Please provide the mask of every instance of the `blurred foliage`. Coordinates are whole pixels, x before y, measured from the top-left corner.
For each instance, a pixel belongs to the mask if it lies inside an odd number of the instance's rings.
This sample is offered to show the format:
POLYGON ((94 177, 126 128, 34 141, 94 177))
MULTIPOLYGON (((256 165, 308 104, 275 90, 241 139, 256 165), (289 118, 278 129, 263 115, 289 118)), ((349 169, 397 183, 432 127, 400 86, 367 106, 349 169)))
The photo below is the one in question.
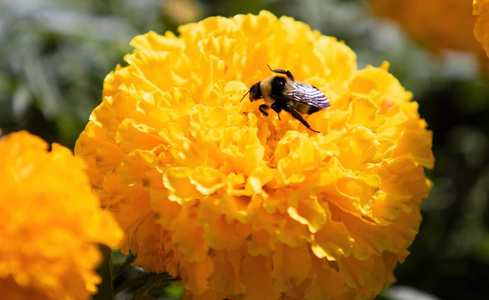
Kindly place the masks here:
MULTIPOLYGON (((283 1, 271 0, 227 1, 217 0, 157 0, 141 1, 119 0, 86 1, 50 0, 0 0, 0 127, 5 132, 27 129, 50 142, 59 142, 71 148, 87 122, 89 114, 100 101, 103 79, 131 50, 129 43, 133 36, 152 30, 162 33, 167 30, 175 31, 179 23, 194 21, 213 15, 231 16, 240 13, 256 13, 263 9, 269 10, 277 15, 288 15, 303 21, 323 33, 345 41, 357 54, 360 68, 368 64, 379 65, 385 60, 391 63, 391 71, 413 95, 420 105, 420 112, 434 132, 435 169, 428 172, 434 184, 431 195, 422 205, 424 218, 419 235, 411 248, 412 253, 397 270, 398 284, 378 298, 385 299, 464 299, 489 299, 489 155, 489 77, 479 73, 479 62, 473 54, 449 51, 434 55, 412 41, 397 24, 374 16, 368 6, 368 1, 350 0, 289 0, 283 1)), ((165 297, 177 297, 181 292, 171 284, 165 297)), ((143 276, 144 272, 132 267, 133 277, 143 276)))

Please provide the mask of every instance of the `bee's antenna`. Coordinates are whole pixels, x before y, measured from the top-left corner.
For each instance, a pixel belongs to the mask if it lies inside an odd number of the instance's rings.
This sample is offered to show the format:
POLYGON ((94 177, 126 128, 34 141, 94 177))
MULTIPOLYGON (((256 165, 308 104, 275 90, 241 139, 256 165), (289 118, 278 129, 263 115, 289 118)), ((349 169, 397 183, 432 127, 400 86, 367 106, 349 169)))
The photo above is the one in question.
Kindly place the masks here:
POLYGON ((246 97, 246 94, 247 96, 250 91, 250 88, 241 99, 240 102, 246 97))
POLYGON ((269 65, 270 64, 266 64, 270 71, 274 72, 274 68, 273 70, 269 65))

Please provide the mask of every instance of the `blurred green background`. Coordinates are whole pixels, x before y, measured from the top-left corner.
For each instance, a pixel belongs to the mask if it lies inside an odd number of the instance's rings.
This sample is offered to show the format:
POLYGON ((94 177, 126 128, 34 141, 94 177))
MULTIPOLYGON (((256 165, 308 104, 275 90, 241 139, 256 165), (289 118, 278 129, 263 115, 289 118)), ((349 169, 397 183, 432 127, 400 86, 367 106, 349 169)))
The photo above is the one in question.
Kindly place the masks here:
POLYGON ((358 54, 359 68, 370 64, 378 66, 385 60, 391 63, 391 71, 420 104, 420 113, 434 132, 433 150, 436 158, 435 168, 427 173, 435 184, 430 196, 422 205, 424 219, 418 236, 411 248, 412 254, 395 272, 399 282, 380 297, 384 299, 489 299, 489 210, 488 206, 489 184, 489 75, 480 73, 481 63, 489 64, 489 59, 480 62, 473 53, 448 51, 435 55, 411 39, 397 23, 375 16, 366 1, 354 0, 327 0, 293 1, 260 0, 238 1, 155 0, 141 1, 119 0, 0 0, 0 126, 4 133, 25 129, 51 142, 58 142, 71 148, 87 122, 89 114, 101 100, 103 78, 132 50, 128 43, 134 36, 151 30, 161 33, 167 30, 176 31, 177 25, 215 15, 232 16, 239 13, 257 13, 265 8, 277 15, 288 15, 305 22, 315 29, 344 41, 358 54))

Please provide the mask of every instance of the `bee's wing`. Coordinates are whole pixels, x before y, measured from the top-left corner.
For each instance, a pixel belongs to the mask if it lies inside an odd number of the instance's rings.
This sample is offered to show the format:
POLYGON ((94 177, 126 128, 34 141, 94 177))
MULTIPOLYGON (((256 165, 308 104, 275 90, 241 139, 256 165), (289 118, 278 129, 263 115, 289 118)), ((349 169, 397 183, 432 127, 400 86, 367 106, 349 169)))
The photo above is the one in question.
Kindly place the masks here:
POLYGON ((321 109, 325 109, 330 107, 330 100, 319 90, 315 87, 311 85, 296 82, 292 82, 292 89, 286 93, 289 100, 295 101, 315 107, 321 109))

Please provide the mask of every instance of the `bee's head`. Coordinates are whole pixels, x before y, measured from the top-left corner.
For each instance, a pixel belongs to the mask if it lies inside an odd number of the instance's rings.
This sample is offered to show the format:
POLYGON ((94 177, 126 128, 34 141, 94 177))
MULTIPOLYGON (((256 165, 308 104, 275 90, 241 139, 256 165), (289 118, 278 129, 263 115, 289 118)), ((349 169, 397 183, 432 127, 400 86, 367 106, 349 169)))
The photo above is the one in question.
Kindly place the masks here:
POLYGON ((261 82, 261 81, 257 83, 253 85, 252 85, 249 91, 249 97, 250 101, 253 101, 259 99, 263 97, 260 86, 261 82))

